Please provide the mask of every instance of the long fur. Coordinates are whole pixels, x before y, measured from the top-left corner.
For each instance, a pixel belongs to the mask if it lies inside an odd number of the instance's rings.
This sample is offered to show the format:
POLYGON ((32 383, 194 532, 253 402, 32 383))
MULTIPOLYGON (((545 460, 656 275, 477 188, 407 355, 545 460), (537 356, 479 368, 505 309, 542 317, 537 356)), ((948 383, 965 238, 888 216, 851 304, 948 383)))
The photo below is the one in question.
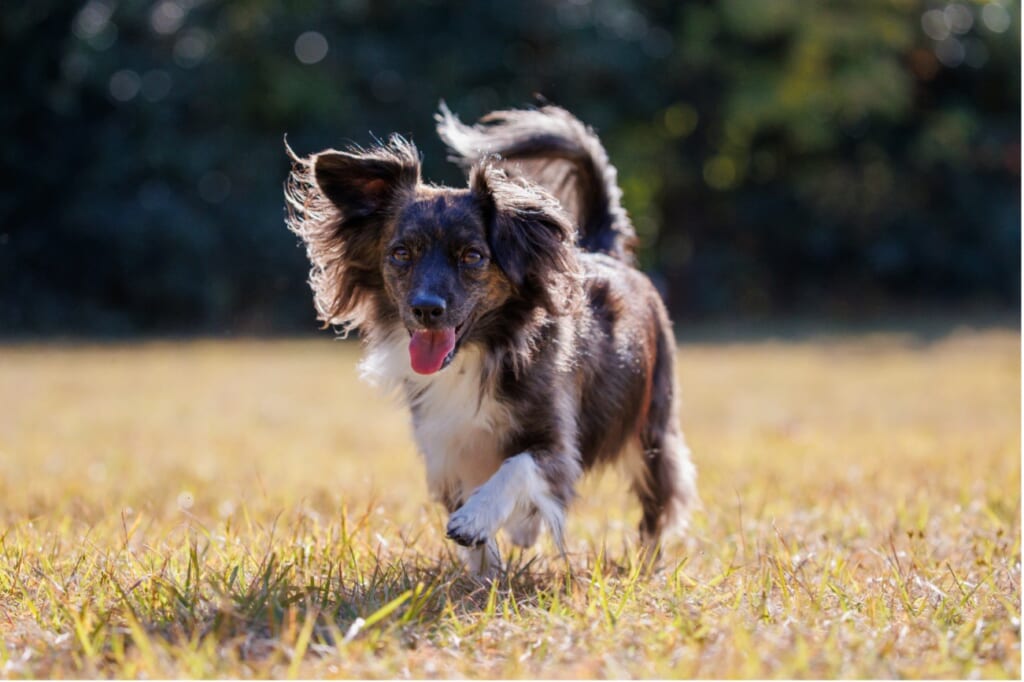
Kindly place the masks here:
POLYGON ((286 186, 289 228, 304 241, 312 265, 310 280, 318 316, 324 323, 359 328, 367 350, 362 367, 365 378, 401 392, 410 410, 415 438, 426 464, 429 490, 449 511, 448 536, 461 545, 470 569, 489 574, 501 566, 495 536, 503 528, 515 544, 530 546, 543 525, 563 547, 564 517, 582 473, 604 463, 623 462, 643 511, 639 532, 645 546, 655 551, 665 530, 683 525, 688 507, 696 500, 695 473, 679 424, 672 327, 652 283, 632 266, 633 229, 621 206, 615 171, 595 134, 565 110, 547 106, 540 110, 495 112, 474 126, 464 126, 444 107, 439 115, 439 131, 469 175, 467 188, 438 187, 421 182, 419 156, 413 144, 397 137, 374 149, 328 150, 302 159, 288 149, 294 168, 286 186), (438 352, 430 362, 413 371, 413 355, 438 352), (431 350, 438 339, 455 339, 439 351, 431 350))
MULTIPOLYGON (((287 213, 286 226, 304 241, 311 266, 309 283, 314 293, 314 305, 322 323, 372 331, 372 325, 367 324, 373 313, 370 300, 383 288, 379 265, 379 240, 366 224, 380 219, 369 199, 346 213, 341 210, 342 195, 329 196, 321 189, 330 174, 343 174, 347 167, 357 172, 345 179, 352 185, 350 194, 357 198, 361 186, 382 181, 382 191, 411 191, 420 182, 420 160, 416 147, 400 136, 394 134, 386 145, 367 150, 355 148, 342 152, 327 150, 309 158, 299 158, 285 142, 287 153, 293 164, 285 189, 287 213), (317 160, 322 157, 336 160, 332 164, 321 168, 318 183, 317 160)), ((380 206, 386 208, 395 205, 381 197, 380 206)))

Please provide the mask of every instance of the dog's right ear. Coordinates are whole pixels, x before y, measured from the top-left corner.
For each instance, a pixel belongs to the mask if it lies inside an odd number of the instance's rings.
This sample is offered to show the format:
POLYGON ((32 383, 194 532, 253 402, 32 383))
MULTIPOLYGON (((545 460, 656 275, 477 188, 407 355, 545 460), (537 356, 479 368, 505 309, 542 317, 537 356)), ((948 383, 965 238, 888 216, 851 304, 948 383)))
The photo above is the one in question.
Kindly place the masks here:
POLYGON ((394 136, 387 146, 368 150, 346 151, 328 150, 312 156, 313 174, 317 187, 335 206, 346 220, 367 217, 385 210, 400 193, 413 191, 420 179, 420 161, 415 147, 400 137, 394 136))
POLYGON ((420 179, 420 159, 415 146, 395 135, 386 146, 345 151, 329 150, 304 158, 299 157, 285 144, 293 166, 284 190, 288 211, 286 222, 289 228, 303 240, 311 263, 310 280, 319 320, 346 328, 363 326, 372 317, 375 297, 384 287, 380 264, 386 222, 415 191, 420 179))

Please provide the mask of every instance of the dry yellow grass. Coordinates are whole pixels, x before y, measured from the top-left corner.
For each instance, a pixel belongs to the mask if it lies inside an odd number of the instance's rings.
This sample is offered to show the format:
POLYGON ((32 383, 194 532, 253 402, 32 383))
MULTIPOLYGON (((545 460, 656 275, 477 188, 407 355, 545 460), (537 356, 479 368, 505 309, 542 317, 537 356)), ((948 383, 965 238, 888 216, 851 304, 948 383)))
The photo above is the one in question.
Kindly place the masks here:
POLYGON ((356 381, 356 344, 329 341, 164 343, 77 347, 0 347, 0 669, 5 676, 305 676, 1020 677, 1020 336, 1014 331, 954 332, 931 342, 888 333, 811 341, 684 344, 678 356, 684 392, 683 422, 698 465, 703 502, 686 541, 669 549, 663 571, 648 578, 637 574, 631 554, 637 511, 614 472, 588 482, 570 516, 568 568, 546 542, 536 551, 514 556, 511 576, 487 588, 461 576, 443 536, 444 518, 429 501, 403 409, 356 381))

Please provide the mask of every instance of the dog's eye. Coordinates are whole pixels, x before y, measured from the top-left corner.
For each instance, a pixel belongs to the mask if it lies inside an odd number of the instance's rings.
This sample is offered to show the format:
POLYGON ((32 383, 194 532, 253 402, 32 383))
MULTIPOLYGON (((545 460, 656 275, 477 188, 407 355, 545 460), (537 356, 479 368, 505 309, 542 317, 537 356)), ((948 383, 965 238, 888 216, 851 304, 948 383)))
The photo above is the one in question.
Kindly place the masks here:
POLYGON ((461 261, 462 264, 472 266, 479 265, 484 259, 483 255, 476 249, 468 249, 462 254, 461 261))
POLYGON ((390 259, 394 262, 400 264, 405 264, 409 262, 411 258, 410 252, 407 248, 399 246, 392 249, 390 253, 390 259))

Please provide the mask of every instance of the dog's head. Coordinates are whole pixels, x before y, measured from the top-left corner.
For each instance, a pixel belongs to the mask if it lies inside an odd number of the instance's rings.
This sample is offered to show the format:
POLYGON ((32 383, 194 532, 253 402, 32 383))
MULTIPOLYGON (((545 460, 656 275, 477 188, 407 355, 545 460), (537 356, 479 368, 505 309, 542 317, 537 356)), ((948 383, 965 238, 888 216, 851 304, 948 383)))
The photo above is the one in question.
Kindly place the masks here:
POLYGON ((384 146, 368 150, 325 151, 302 160, 293 155, 295 166, 286 191, 290 205, 289 226, 305 241, 312 264, 311 280, 319 316, 326 323, 356 326, 372 334, 374 325, 397 321, 410 332, 410 364, 416 373, 431 374, 447 366, 464 342, 487 342, 503 312, 540 309, 558 315, 572 299, 572 280, 578 276, 574 227, 555 199, 538 187, 506 177, 505 173, 484 163, 471 169, 468 189, 429 186, 421 183, 419 155, 413 145, 395 136, 384 146))

